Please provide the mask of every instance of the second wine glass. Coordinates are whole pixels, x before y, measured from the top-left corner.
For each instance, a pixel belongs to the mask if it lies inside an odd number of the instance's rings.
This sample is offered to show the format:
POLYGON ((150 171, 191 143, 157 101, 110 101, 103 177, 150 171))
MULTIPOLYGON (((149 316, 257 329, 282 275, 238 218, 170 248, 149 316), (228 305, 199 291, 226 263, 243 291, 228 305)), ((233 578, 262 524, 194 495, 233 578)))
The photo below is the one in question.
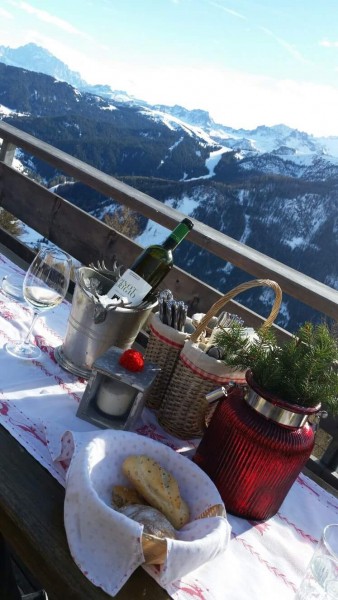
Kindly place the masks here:
POLYGON ((56 248, 43 248, 37 254, 30 266, 25 276, 23 283, 23 294, 26 301, 29 305, 33 307, 34 315, 28 332, 23 341, 17 342, 10 342, 5 345, 6 351, 10 354, 17 357, 27 359, 35 359, 39 357, 41 351, 37 345, 30 343, 29 339, 37 319, 43 311, 54 308, 60 304, 64 299, 68 289, 70 279, 71 267, 71 257, 65 252, 56 248))

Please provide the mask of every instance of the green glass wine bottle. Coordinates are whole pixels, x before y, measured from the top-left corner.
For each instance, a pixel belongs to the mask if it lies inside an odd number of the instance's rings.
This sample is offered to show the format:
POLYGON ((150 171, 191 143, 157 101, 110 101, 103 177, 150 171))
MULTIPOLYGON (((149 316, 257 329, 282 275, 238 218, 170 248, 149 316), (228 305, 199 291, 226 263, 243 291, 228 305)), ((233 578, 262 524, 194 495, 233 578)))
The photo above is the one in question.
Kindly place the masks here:
POLYGON ((193 223, 190 219, 186 218, 179 223, 162 244, 155 244, 147 247, 142 252, 108 292, 107 296, 111 298, 127 298, 131 306, 137 305, 151 293, 155 290, 173 266, 173 257, 172 252, 182 241, 193 227, 193 223))

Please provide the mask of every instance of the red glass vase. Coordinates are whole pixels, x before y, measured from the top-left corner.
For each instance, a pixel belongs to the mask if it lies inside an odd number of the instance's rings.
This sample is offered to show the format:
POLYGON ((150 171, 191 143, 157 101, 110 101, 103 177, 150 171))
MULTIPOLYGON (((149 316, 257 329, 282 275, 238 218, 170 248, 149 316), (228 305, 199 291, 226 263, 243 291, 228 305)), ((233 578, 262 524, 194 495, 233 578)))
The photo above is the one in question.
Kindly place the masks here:
POLYGON ((279 509, 289 490, 308 459, 314 446, 314 431, 308 420, 309 415, 314 414, 320 410, 320 404, 310 408, 287 403, 262 390, 255 383, 249 370, 246 377, 249 388, 244 390, 236 388, 228 394, 227 398, 219 402, 208 427, 198 447, 193 459, 211 478, 220 492, 227 511, 232 514, 254 520, 265 520, 273 516, 279 509))

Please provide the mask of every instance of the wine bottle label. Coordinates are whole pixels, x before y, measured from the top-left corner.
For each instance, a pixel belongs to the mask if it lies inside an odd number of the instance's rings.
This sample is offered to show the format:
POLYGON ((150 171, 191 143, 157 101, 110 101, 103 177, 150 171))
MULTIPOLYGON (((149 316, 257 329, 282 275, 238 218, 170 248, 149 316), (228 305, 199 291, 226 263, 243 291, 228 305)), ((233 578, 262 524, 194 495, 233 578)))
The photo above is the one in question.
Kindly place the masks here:
POLYGON ((107 296, 112 299, 118 299, 125 298, 133 306, 139 304, 152 288, 146 281, 137 274, 128 268, 109 291, 108 290, 107 296))

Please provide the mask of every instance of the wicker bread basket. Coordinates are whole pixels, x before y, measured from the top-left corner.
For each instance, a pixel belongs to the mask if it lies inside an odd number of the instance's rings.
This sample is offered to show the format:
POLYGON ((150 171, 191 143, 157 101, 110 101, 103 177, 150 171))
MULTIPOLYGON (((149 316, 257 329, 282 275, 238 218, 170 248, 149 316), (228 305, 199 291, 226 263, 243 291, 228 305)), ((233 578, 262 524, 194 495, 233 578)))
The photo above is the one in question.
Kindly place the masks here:
POLYGON ((149 323, 149 337, 144 357, 148 361, 155 364, 161 368, 160 372, 156 377, 145 397, 145 403, 149 408, 156 409, 160 407, 169 383, 181 350, 186 340, 189 336, 188 333, 178 331, 171 327, 162 323, 158 313, 152 313, 149 323))
POLYGON ((214 389, 232 381, 245 385, 245 371, 239 371, 232 367, 228 367, 224 362, 211 357, 198 347, 198 340, 211 318, 217 314, 225 305, 229 301, 242 292, 255 287, 266 286, 271 288, 275 294, 274 302, 270 314, 261 326, 268 329, 275 320, 280 308, 282 297, 282 292, 280 287, 276 282, 265 279, 258 279, 241 284, 223 296, 213 305, 199 324, 195 331, 185 343, 182 349, 166 393, 162 402, 158 416, 159 423, 168 432, 179 438, 189 439, 203 436, 206 425, 206 413, 209 407, 205 395, 214 389))

